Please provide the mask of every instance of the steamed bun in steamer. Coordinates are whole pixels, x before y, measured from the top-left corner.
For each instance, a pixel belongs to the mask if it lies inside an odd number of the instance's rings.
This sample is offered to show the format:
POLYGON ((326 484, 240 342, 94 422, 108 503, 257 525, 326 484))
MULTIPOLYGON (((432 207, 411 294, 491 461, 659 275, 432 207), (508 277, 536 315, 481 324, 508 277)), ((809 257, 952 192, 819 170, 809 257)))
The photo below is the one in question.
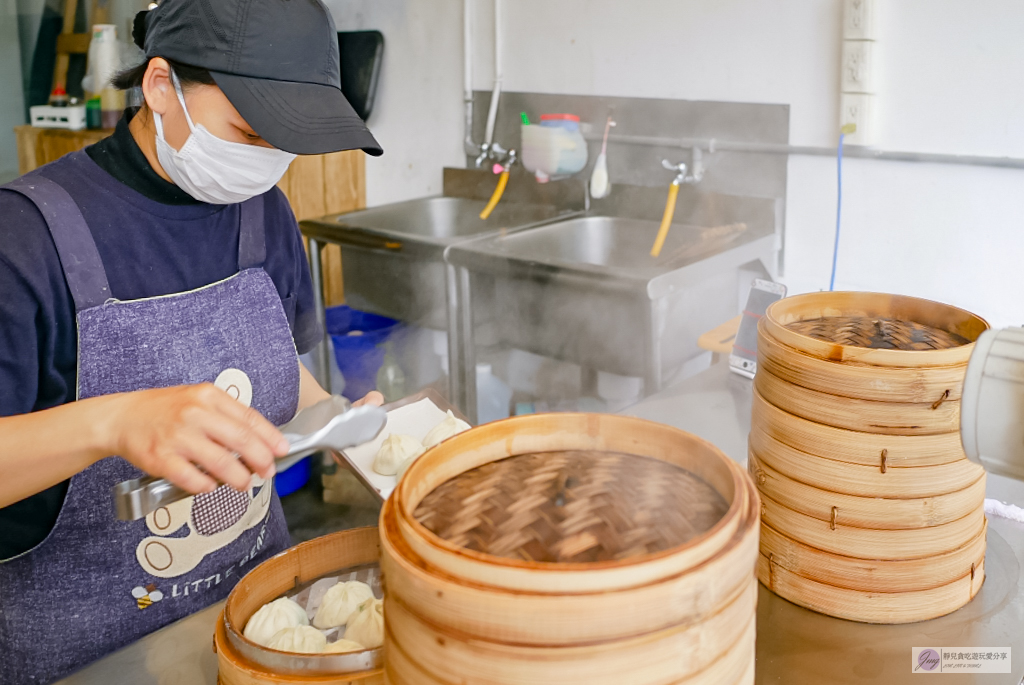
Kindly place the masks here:
POLYGON ((349 619, 344 637, 348 640, 354 641, 369 649, 380 647, 384 641, 384 629, 383 600, 371 599, 361 604, 355 614, 349 619))
POLYGON ((372 590, 366 583, 358 581, 346 581, 337 583, 327 590, 312 621, 313 625, 322 630, 345 625, 348 620, 357 610, 360 604, 375 597, 372 590))
POLYGON ((307 625, 283 629, 274 634, 266 646, 271 649, 287 652, 312 654, 323 652, 327 644, 325 635, 317 629, 307 625))
POLYGON ((309 622, 306 612, 300 605, 288 598, 280 598, 266 604, 256 611, 246 624, 243 633, 244 637, 262 646, 268 646, 268 643, 275 634, 283 629, 301 626, 308 626, 309 622))
POLYGON ((360 651, 365 649, 362 645, 354 641, 347 639, 340 639, 332 643, 329 643, 323 651, 324 654, 333 653, 346 653, 360 651))

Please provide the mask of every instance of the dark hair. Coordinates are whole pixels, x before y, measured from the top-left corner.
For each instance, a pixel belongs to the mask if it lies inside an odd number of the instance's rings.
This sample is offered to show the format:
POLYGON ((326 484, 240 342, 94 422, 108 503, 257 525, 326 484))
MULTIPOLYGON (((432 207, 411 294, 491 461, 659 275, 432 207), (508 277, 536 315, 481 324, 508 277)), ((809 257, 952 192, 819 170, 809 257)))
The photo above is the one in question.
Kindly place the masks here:
MULTIPOLYGON (((213 78, 207 69, 169 60, 166 60, 177 77, 183 89, 193 85, 216 85, 213 78)), ((151 58, 149 58, 137 66, 121 71, 112 78, 111 83, 114 88, 121 90, 129 90, 133 88, 142 86, 143 80, 151 58)))
MULTIPOLYGON (((214 80, 207 69, 186 64, 166 59, 184 90, 192 85, 216 85, 214 80)), ((119 72, 112 78, 111 83, 118 90, 128 90, 142 86, 143 80, 151 58, 147 58, 144 62, 136 66, 119 72)), ((133 23, 132 36, 135 43, 140 49, 145 50, 146 19, 149 10, 144 10, 136 14, 133 23)))

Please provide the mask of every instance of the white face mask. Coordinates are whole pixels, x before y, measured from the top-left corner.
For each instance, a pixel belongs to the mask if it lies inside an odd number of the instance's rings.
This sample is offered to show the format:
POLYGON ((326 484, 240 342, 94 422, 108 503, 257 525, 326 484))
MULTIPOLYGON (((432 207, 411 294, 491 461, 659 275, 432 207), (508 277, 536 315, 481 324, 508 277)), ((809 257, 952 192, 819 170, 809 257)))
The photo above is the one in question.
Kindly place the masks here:
POLYGON ((213 135, 201 124, 195 125, 189 115, 177 76, 172 74, 172 80, 191 133, 180 150, 176 150, 165 140, 161 114, 154 112, 157 154, 160 164, 174 183, 198 201, 214 204, 234 204, 267 192, 280 180, 296 155, 278 149, 227 141, 213 135))

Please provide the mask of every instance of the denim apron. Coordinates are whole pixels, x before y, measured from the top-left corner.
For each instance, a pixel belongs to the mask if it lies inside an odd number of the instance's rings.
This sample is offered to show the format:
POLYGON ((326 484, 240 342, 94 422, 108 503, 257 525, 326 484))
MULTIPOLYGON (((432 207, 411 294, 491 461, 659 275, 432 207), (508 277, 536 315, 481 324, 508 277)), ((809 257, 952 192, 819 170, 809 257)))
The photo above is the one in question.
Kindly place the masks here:
MULTIPOLYGON (((279 502, 271 484, 255 477, 248 491, 238 492, 228 486, 169 505, 136 522, 116 520, 111 487, 144 474, 122 458, 111 455, 72 477, 57 522, 47 538, 32 550, 0 564, 0 684, 49 683, 157 629, 224 598, 244 573, 291 544, 279 502)), ((76 203, 60 185, 35 172, 4 186, 31 199, 46 219, 75 305, 78 336, 78 398, 211 381, 279 426, 297 412, 300 364, 276 285, 262 268, 266 253, 261 196, 240 204, 239 273, 194 291, 132 301, 114 300, 94 240, 76 203)))

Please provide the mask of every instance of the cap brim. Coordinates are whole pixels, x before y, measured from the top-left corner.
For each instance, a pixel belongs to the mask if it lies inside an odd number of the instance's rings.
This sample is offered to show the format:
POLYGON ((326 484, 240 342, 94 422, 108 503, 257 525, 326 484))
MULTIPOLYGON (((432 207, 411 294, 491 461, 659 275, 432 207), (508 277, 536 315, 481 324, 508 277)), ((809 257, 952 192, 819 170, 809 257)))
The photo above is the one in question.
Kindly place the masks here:
POLYGON ((229 100, 255 132, 274 147, 296 154, 320 154, 344 150, 361 149, 371 155, 380 156, 383 150, 339 89, 328 85, 261 79, 211 71, 211 75, 229 100))

